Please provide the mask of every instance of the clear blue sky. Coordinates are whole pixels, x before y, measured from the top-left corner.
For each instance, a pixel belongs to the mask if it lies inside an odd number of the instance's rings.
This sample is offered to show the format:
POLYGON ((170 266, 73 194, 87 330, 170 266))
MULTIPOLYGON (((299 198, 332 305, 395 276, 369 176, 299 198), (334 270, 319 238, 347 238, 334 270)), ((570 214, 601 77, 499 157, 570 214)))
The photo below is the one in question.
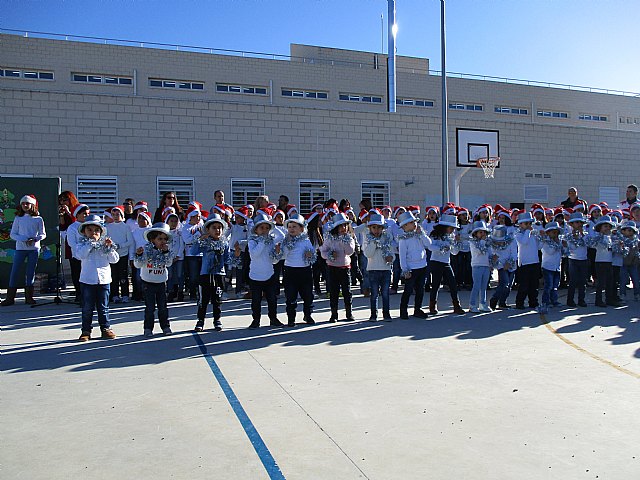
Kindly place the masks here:
MULTIPOLYGON (((288 54, 290 42, 372 51, 381 50, 381 12, 387 17, 387 0, 70 0, 0 0, 0 27, 49 32, 204 46, 209 47, 288 54)), ((447 71, 453 71, 640 92, 640 51, 638 47, 638 21, 640 17, 640 0, 447 0, 447 71)), ((432 69, 440 69, 439 22, 440 2, 436 0, 397 0, 397 20, 399 27, 397 46, 399 55, 426 57, 430 59, 432 69)))

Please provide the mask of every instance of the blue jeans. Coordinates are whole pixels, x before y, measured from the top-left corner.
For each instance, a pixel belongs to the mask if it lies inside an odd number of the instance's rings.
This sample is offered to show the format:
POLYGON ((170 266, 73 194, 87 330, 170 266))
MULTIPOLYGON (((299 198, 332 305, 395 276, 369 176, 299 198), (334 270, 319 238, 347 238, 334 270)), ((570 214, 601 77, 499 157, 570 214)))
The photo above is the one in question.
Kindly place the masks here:
POLYGON ((515 271, 511 272, 507 270, 503 269, 498 269, 498 277, 499 283, 492 297, 493 299, 497 300, 499 305, 505 305, 511 291, 513 284, 515 275, 515 271))
POLYGON ((92 321, 94 309, 97 310, 98 320, 101 329, 106 329, 110 328, 109 313, 109 304, 110 284, 97 284, 97 285, 81 283, 81 291, 83 300, 82 307, 82 332, 91 332, 92 328, 92 321))
POLYGON ((169 268, 168 270, 168 274, 167 291, 170 292, 176 288, 180 292, 182 292, 184 285, 184 260, 175 260, 169 268))
POLYGON ((361 288, 364 289, 370 289, 371 287, 369 277, 369 273, 367 269, 368 260, 364 253, 360 253, 359 258, 360 265, 359 266, 361 273, 362 277, 362 281, 361 288))
POLYGON ((574 301, 575 290, 578 290, 578 302, 585 302, 586 284, 589 273, 589 260, 583 260, 569 259, 569 285, 567 295, 567 302, 570 303, 574 301))
POLYGON ((391 270, 372 270, 368 272, 371 291, 370 301, 371 317, 377 317, 378 300, 379 292, 382 298, 383 310, 383 315, 388 314, 390 309, 389 304, 389 294, 391 278, 391 270))
POLYGON ((11 288, 17 288, 19 281, 18 277, 20 269, 26 257, 27 263, 25 275, 25 286, 33 286, 35 279, 35 271, 36 269, 39 251, 37 250, 16 250, 13 258, 13 262, 10 275, 9 286, 11 288))
POLYGON ((633 283, 633 288, 634 296, 640 295, 640 271, 638 266, 633 265, 627 266, 623 265, 620 270, 620 295, 624 296, 626 295, 627 285, 630 277, 633 283))
POLYGON ((542 269, 543 276, 544 282, 544 288, 542 296, 542 304, 546 306, 552 304, 556 304, 558 301, 558 288, 560 281, 560 271, 553 271, 545 269, 542 269))
POLYGON ((473 284, 469 302, 471 307, 478 308, 478 297, 480 297, 480 305, 486 306, 487 300, 487 286, 489 281, 490 269, 488 266, 472 266, 472 274, 473 284))

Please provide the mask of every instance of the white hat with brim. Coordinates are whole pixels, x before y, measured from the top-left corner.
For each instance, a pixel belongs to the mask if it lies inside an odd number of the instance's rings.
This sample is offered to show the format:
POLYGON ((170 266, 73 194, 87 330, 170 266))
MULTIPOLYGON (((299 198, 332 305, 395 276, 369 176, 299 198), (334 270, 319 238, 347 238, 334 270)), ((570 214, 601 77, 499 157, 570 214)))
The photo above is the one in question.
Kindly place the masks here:
POLYGON ((634 231, 636 233, 638 233, 638 229, 636 225, 635 221, 624 221, 618 226, 619 230, 630 229, 634 231))
POLYGON ((507 227, 503 225, 497 225, 499 226, 495 226, 490 236, 491 240, 496 241, 506 241, 506 239, 508 232, 507 227))
POLYGON ((379 214, 371 214, 367 223, 367 226, 375 225, 382 226, 386 229, 387 225, 383 216, 379 214))
POLYGON ((349 224, 352 222, 348 218, 344 213, 339 213, 335 215, 331 221, 331 230, 343 224, 349 224))
POLYGON ((413 214, 413 213, 409 211, 405 211, 405 212, 399 215, 397 220, 400 227, 412 222, 417 222, 418 220, 413 214))
POLYGON ((533 223, 534 219, 530 212, 526 212, 519 214, 517 218, 517 224, 529 222, 533 223))
POLYGON ((549 222, 544 229, 545 232, 550 232, 548 231, 555 230, 560 231, 561 229, 560 225, 556 222, 549 222))
POLYGON ((255 234, 256 228, 260 225, 265 224, 269 225, 269 229, 270 231, 274 228, 275 224, 273 223, 268 215, 261 211, 259 211, 253 219, 253 225, 251 228, 252 233, 255 234))
POLYGON ((602 225, 608 224, 613 228, 616 224, 610 219, 612 218, 607 215, 603 215, 605 216, 600 217, 594 226, 594 230, 599 231, 602 225))
POLYGON ((211 223, 219 223, 222 225, 223 229, 223 233, 227 230, 228 226, 228 225, 224 219, 219 215, 214 213, 210 215, 204 225, 205 231, 211 223))
POLYGON ((83 233, 84 228, 89 225, 94 225, 100 227, 101 231, 101 235, 105 233, 105 229, 103 220, 99 215, 91 214, 93 215, 88 215, 83 223, 79 225, 78 230, 81 233, 83 233))
POLYGON ((488 233, 490 232, 490 230, 487 226, 486 222, 485 222, 481 220, 479 221, 473 222, 472 227, 471 235, 473 235, 477 232, 480 231, 484 231, 488 233))
POLYGON ((289 223, 295 223, 303 227, 304 228, 306 228, 306 224, 305 220, 303 216, 298 214, 299 213, 295 213, 291 215, 290 216, 284 223, 285 228, 288 228, 289 223))
POLYGON ((164 233, 170 238, 172 235, 170 228, 165 222, 159 222, 154 224, 148 229, 143 232, 143 238, 148 242, 152 241, 148 239, 149 233, 156 232, 164 233))
POLYGON ((582 213, 578 212, 574 212, 569 218, 567 221, 569 223, 577 222, 584 223, 582 224, 587 223, 587 219, 586 218, 582 213))
POLYGON ((450 227, 459 228, 458 222, 457 221, 457 217, 453 215, 442 215, 438 223, 439 225, 450 226, 450 227))

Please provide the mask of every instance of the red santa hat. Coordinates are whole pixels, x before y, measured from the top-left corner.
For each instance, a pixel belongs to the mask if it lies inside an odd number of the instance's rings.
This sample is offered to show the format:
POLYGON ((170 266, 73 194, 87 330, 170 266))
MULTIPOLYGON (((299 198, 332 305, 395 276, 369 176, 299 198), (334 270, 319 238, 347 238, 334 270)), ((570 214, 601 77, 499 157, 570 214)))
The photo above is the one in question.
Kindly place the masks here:
POLYGON ((202 215, 202 211, 194 206, 190 206, 187 210, 186 215, 186 219, 188 220, 192 218, 193 216, 198 215, 202 215))
POLYGON ((365 209, 362 209, 359 214, 358 217, 360 221, 360 222, 364 222, 367 217, 369 216, 370 212, 365 209))
POLYGON ((555 207, 557 208, 553 209, 553 216, 555 217, 559 215, 563 215, 564 216, 563 208, 561 207, 555 207))
POLYGON ((141 217, 145 218, 148 222, 150 225, 152 222, 152 221, 148 211, 143 211, 139 213, 137 217, 138 219, 141 217))
POLYGON ((426 215, 428 215, 432 212, 435 212, 438 216, 440 213, 439 207, 435 206, 427 206, 425 209, 426 215))
POLYGON ((115 210, 119 211, 122 217, 124 218, 125 213, 124 210, 124 206, 122 205, 118 205, 116 206, 115 206, 110 209, 110 213, 111 213, 115 210))
POLYGON ((457 213, 458 216, 462 214, 466 214, 468 217, 469 213, 469 210, 463 207, 459 207, 457 213))
POLYGON ((487 213, 489 217, 492 215, 492 209, 491 205, 487 204, 483 204, 476 209, 475 214, 475 215, 479 215, 480 213, 485 212, 487 213))
POLYGON ((148 206, 147 202, 143 201, 138 201, 134 206, 133 210, 134 212, 137 210, 144 209, 142 210, 146 211, 148 210, 148 206))
POLYGON ((390 213, 394 212, 393 211, 391 207, 392 206, 385 205, 381 209, 380 208, 381 212, 388 211, 390 213))
POLYGON ((258 212, 262 212, 268 216, 270 218, 272 218, 274 213, 276 209, 270 206, 271 204, 258 210, 258 212))
POLYGON ((35 206, 37 210, 38 202, 34 194, 26 194, 21 198, 20 203, 28 203, 35 206))
POLYGON ((589 208, 588 213, 591 214, 596 211, 598 211, 602 212, 602 208, 600 205, 596 204, 593 204, 589 206, 589 208))
POLYGON ((310 211, 311 209, 311 212, 315 211, 316 209, 320 209, 324 208, 324 207, 322 203, 317 203, 313 205, 312 204, 310 211))
POLYGON ((397 219, 398 215, 406 211, 406 208, 403 206, 394 206, 393 211, 393 217, 397 219))
POLYGON ((245 220, 249 220, 249 209, 247 206, 243 206, 234 212, 235 214, 236 215, 241 217, 245 219, 245 220))
POLYGON ((584 212, 587 208, 586 204, 587 203, 582 200, 580 200, 573 206, 574 211, 580 211, 584 212))
POLYGON ((202 211, 201 214, 202 217, 205 221, 209 216, 209 212, 207 211, 202 211))
POLYGON ((626 218, 629 218, 631 213, 629 207, 626 207, 622 209, 623 216, 626 218))
POLYGON ((194 200, 194 201, 189 202, 188 206, 190 210, 192 208, 196 208, 200 211, 202 211, 202 204, 199 202, 194 200))
POLYGON ((307 221, 307 224, 313 220, 313 219, 319 215, 320 214, 316 211, 313 211, 311 212, 305 216, 305 220, 307 221))
POLYGON ((454 204, 449 202, 444 205, 442 209, 442 214, 445 215, 457 215, 458 207, 454 204))
POLYGON ((535 213, 542 213, 544 216, 545 212, 545 207, 538 203, 535 203, 531 205, 531 207, 530 211, 532 215, 535 215, 535 213))
POLYGON ((411 205, 407 207, 407 210, 413 213, 415 217, 420 215, 421 209, 419 205, 411 205))
POLYGON ((297 205, 289 204, 285 207, 285 212, 287 217, 289 217, 294 214, 299 212, 296 206, 297 205))
POLYGON ((113 209, 112 207, 107 207, 103 213, 105 218, 109 218, 113 219, 112 213, 111 213, 113 209))
POLYGON ((332 211, 336 214, 339 213, 338 203, 333 202, 330 204, 324 209, 325 213, 329 213, 327 212, 332 211))
POLYGON ((273 215, 273 219, 274 219, 278 216, 281 215, 283 219, 286 218, 285 212, 284 211, 280 209, 276 209, 276 210, 273 215))

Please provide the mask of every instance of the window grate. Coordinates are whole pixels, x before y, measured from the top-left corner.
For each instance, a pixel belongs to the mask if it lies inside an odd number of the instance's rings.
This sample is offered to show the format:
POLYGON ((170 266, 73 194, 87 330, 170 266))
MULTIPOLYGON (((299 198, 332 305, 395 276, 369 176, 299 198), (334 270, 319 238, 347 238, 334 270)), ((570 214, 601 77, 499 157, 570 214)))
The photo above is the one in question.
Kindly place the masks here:
POLYGON ((379 208, 390 204, 390 186, 389 182, 367 181, 363 181, 361 184, 361 195, 363 199, 370 199, 372 203, 373 207, 379 208))
POLYGON ((184 208, 192 201, 195 199, 195 192, 194 177, 157 177, 157 196, 159 205, 163 195, 168 192, 175 192, 179 205, 184 208))
POLYGON ((253 204, 257 197, 265 194, 265 179, 231 179, 231 193, 232 203, 235 208, 238 208, 244 205, 253 204))
POLYGON ((325 203, 330 197, 330 180, 299 180, 299 210, 301 214, 306 214, 310 212, 313 204, 320 203, 325 203))
POLYGON ((86 204, 96 213, 101 214, 105 209, 119 204, 118 199, 118 182, 116 176, 77 176, 77 186, 76 190, 78 200, 82 203, 86 204))
POLYGON ((524 200, 526 203, 539 202, 545 203, 548 202, 548 185, 524 185, 524 200))

